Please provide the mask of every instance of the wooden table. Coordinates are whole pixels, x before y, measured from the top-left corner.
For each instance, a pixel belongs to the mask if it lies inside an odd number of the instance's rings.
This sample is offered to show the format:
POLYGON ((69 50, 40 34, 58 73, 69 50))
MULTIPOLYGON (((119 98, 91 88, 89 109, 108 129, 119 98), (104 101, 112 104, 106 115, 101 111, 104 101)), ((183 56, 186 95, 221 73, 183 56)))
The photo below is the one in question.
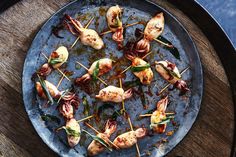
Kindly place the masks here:
MULTIPOLYGON (((38 0, 23 0, 0 15, 0 52, 1 56, 0 69, 0 123, 0 156, 57 156, 39 137, 31 124, 25 110, 22 99, 21 82, 21 77, 24 60, 31 42, 38 30, 47 19, 57 10, 70 1, 68 0, 50 0, 46 1, 38 0)), ((191 156, 208 157, 224 157, 229 156, 231 148, 233 136, 233 128, 234 121, 233 104, 229 84, 219 59, 216 54, 214 49, 202 32, 188 17, 178 10, 172 5, 165 1, 155 1, 176 16, 188 31, 192 37, 199 51, 204 71, 204 92, 202 105, 197 119, 189 133, 179 145, 166 156, 180 156, 187 157, 191 156)))

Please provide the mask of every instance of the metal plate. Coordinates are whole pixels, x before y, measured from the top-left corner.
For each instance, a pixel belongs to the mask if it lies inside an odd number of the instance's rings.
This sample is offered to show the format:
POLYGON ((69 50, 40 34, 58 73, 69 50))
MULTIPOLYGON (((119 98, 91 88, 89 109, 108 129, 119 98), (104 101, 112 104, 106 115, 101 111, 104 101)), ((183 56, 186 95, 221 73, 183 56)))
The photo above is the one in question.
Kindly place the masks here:
MULTIPOLYGON (((170 40, 179 50, 181 57, 180 61, 176 59, 166 50, 162 48, 157 43, 152 42, 151 46, 154 53, 147 59, 152 63, 156 60, 166 59, 175 63, 180 71, 190 65, 190 70, 183 74, 182 78, 188 82, 191 91, 183 96, 179 96, 179 91, 175 89, 164 93, 169 95, 170 103, 167 110, 176 112, 175 122, 179 125, 177 127, 169 123, 166 132, 176 129, 172 136, 167 136, 164 134, 156 134, 152 136, 148 136, 138 141, 142 155, 146 154, 146 150, 150 150, 152 156, 163 156, 176 146, 180 142, 190 129, 197 116, 201 102, 203 87, 203 80, 201 63, 195 46, 191 38, 181 24, 167 11, 160 7, 152 3, 145 1, 135 1, 131 0, 125 1, 113 1, 92 2, 88 1, 76 1, 71 3, 64 7, 52 16, 42 27, 34 39, 26 57, 24 66, 22 83, 24 104, 27 112, 31 121, 39 135, 50 148, 62 156, 86 156, 86 149, 91 140, 90 138, 83 139, 76 147, 72 149, 68 147, 66 136, 64 132, 56 133, 54 129, 64 124, 64 120, 59 114, 55 106, 51 106, 47 108, 43 107, 44 102, 38 98, 35 89, 34 83, 31 78, 35 71, 46 61, 42 54, 50 55, 58 46, 63 45, 69 48, 76 38, 66 30, 61 31, 60 35, 64 37, 63 39, 56 38, 51 32, 51 28, 58 23, 65 13, 75 17, 80 16, 80 20, 84 25, 93 15, 95 19, 89 27, 101 32, 107 27, 105 16, 106 9, 111 5, 118 4, 124 8, 123 23, 132 23, 140 20, 147 21, 154 15, 159 12, 163 12, 165 19, 165 29, 162 35, 170 40), (61 124, 51 123, 46 123, 40 118, 43 113, 53 114, 61 118, 61 124), (164 137, 168 142, 164 143, 160 143, 164 137), (127 20, 131 14, 134 18, 127 20)), ((98 51, 78 43, 73 49, 69 51, 70 54, 66 69, 76 73, 71 77, 74 78, 83 75, 86 71, 82 68, 78 69, 75 62, 78 60, 88 67, 94 61, 103 57, 108 57, 117 60, 123 55, 123 51, 118 51, 116 45, 111 39, 111 33, 103 37, 106 48, 102 50, 98 51)), ((137 120, 138 115, 146 112, 151 109, 156 108, 156 103, 161 97, 155 94, 167 83, 154 70, 154 82, 148 87, 144 86, 142 87, 150 109, 144 110, 138 94, 125 102, 127 111, 131 117, 132 122, 134 126, 140 126, 144 124, 145 127, 149 127, 150 122, 149 118, 137 120)), ((102 105, 103 103, 95 100, 94 96, 104 85, 97 82, 93 94, 87 94, 79 88, 76 89, 80 99, 84 96, 88 98, 91 110, 91 115, 95 108, 102 105)), ((131 147, 133 148, 110 152, 106 151, 99 156, 135 156, 136 152, 135 147, 131 147)), ((118 132, 123 133, 129 126, 127 120, 121 116, 118 120, 118 131, 111 136, 112 141, 118 132)), ((134 31, 137 27, 143 29, 144 25, 137 25, 126 29, 125 42, 134 39, 134 31)), ((53 83, 57 84, 61 76, 56 70, 46 79, 53 83)), ((76 120, 85 117, 82 113, 84 105, 80 105, 75 115, 76 120)), ((65 79, 59 89, 64 90, 71 86, 71 83, 65 79)), ((97 124, 93 119, 91 122, 100 131, 104 125, 104 119, 97 124)), ((123 81, 135 80, 135 77, 128 71, 126 77, 123 81)), ((110 85, 119 86, 118 80, 108 81, 110 85)), ((101 78, 106 79, 113 75, 116 72, 112 71, 101 78)), ((121 69, 125 69, 130 63, 128 62, 122 62, 121 69)), ((114 104, 115 110, 120 108, 120 104, 114 104)), ((86 129, 92 132, 81 123, 81 127, 86 129)))

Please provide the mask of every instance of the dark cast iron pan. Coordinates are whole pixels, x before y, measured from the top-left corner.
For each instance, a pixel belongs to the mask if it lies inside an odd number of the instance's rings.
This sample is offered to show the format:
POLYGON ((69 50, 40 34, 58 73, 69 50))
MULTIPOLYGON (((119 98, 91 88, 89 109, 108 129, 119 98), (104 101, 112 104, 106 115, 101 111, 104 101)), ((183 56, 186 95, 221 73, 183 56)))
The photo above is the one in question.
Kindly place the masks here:
MULTIPOLYGON (((38 98, 35 89, 34 81, 30 80, 32 76, 41 65, 47 61, 45 59, 41 53, 48 55, 55 50, 58 46, 63 45, 69 48, 76 38, 70 34, 67 30, 60 31, 60 36, 65 37, 60 39, 53 35, 51 31, 51 27, 58 24, 65 13, 79 18, 83 25, 94 15, 95 19, 90 27, 101 33, 107 26, 105 18, 105 12, 108 7, 112 5, 117 4, 124 8, 123 23, 132 23, 136 21, 141 21, 146 22, 157 13, 163 12, 165 17, 165 29, 162 35, 170 40, 178 49, 182 60, 177 59, 166 50, 156 43, 151 44, 153 53, 146 59, 151 63, 157 60, 168 60, 175 63, 180 70, 190 66, 190 69, 182 76, 187 82, 190 88, 190 92, 181 97, 178 90, 167 90, 161 97, 156 94, 166 83, 155 71, 154 67, 151 68, 154 72, 154 80, 150 86, 142 86, 149 109, 144 109, 139 95, 134 95, 131 99, 126 101, 125 104, 134 126, 144 126, 148 128, 151 120, 148 118, 141 120, 137 119, 138 115, 145 113, 149 110, 156 108, 156 103, 160 100, 162 96, 168 95, 170 100, 167 110, 176 112, 175 120, 175 124, 169 123, 167 127, 167 131, 176 130, 172 136, 167 136, 164 134, 156 134, 148 136, 138 142, 142 156, 149 150, 152 156, 163 156, 175 147, 184 137, 190 129, 196 118, 199 111, 202 97, 203 87, 203 80, 201 63, 198 54, 197 50, 191 38, 181 24, 175 17, 162 8, 150 2, 140 0, 136 1, 132 0, 118 1, 114 0, 110 1, 101 1, 103 2, 85 1, 75 1, 70 3, 62 8, 51 17, 41 28, 32 43, 25 60, 22 81, 23 97, 26 110, 32 123, 42 140, 53 150, 61 156, 86 156, 86 149, 91 140, 89 137, 84 136, 78 145, 74 148, 69 147, 66 140, 66 135, 63 131, 58 133, 53 130, 58 127, 65 124, 65 122, 58 112, 56 106, 43 107, 45 102, 38 98), (59 123, 43 121, 41 117, 44 114, 50 114, 56 116, 60 119, 59 123), (160 142, 166 139, 166 143, 160 142), (128 18, 131 16, 135 18, 128 18)), ((66 69, 75 72, 71 79, 73 79, 87 72, 82 68, 77 66, 75 62, 79 61, 88 67, 91 63, 100 58, 107 57, 117 61, 123 56, 123 52, 117 50, 116 44, 111 39, 111 33, 102 37, 107 47, 99 51, 93 49, 78 43, 73 49, 69 50, 70 55, 66 69)), ((90 106, 90 114, 93 114, 94 110, 105 104, 93 98, 98 91, 105 86, 99 82, 91 83, 93 87, 93 93, 87 93, 76 86, 76 92, 80 98, 86 97, 90 106)), ((106 151, 98 156, 136 156, 136 151, 134 146, 133 148, 110 152, 106 151)), ((118 131, 111 136, 112 141, 117 134, 125 132, 129 126, 127 120, 122 116, 117 119, 118 125, 118 131)), ((125 43, 135 38, 134 34, 135 28, 143 29, 144 25, 138 25, 126 29, 125 38, 125 43)), ((112 71, 102 77, 108 84, 112 85, 119 86, 118 80, 108 80, 110 76, 114 75, 116 71, 112 71)), ((56 70, 46 79, 53 83, 57 84, 61 76, 56 70)), ((94 120, 90 121, 97 130, 102 130, 106 119, 102 119, 99 123, 94 120)), ((83 106, 81 103, 75 115, 76 120, 84 117, 83 112, 83 106)), ((107 115, 111 112, 120 108, 119 104, 109 103, 115 107, 102 112, 107 115)), ((136 79, 129 70, 123 80, 124 82, 136 79)), ((64 90, 70 87, 72 83, 64 80, 59 89, 64 90)), ((130 63, 128 60, 120 61, 119 69, 125 69, 130 63)), ((81 127, 91 132, 93 131, 80 124, 81 127)))

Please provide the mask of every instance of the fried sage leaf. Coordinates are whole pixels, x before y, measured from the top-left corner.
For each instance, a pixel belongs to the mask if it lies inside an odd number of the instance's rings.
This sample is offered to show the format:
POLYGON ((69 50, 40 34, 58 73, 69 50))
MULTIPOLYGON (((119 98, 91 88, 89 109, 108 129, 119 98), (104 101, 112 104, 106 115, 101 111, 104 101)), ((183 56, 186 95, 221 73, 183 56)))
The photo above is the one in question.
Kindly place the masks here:
POLYGON ((54 65, 60 63, 62 63, 64 60, 60 58, 50 58, 52 59, 48 59, 50 60, 48 61, 50 65, 54 65))
POLYGON ((44 93, 48 99, 51 104, 54 104, 54 101, 51 95, 50 96, 50 91, 49 93, 47 86, 46 88, 46 84, 44 80, 42 79, 41 78, 38 74, 38 76, 40 84, 42 87, 44 93))
POLYGON ((60 124, 61 121, 60 120, 57 116, 52 115, 48 114, 43 114, 41 117, 43 121, 48 122, 57 122, 55 123, 60 124))
POLYGON ((131 67, 131 71, 134 72, 139 72, 144 70, 150 68, 150 64, 147 63, 146 65, 140 65, 131 67))
POLYGON ((112 151, 112 148, 101 138, 97 136, 91 134, 85 130, 83 128, 82 132, 84 132, 89 135, 92 139, 98 142, 108 149, 110 151, 112 151))
POLYGON ((88 103, 88 101, 85 95, 82 100, 84 100, 82 102, 84 106, 84 112, 83 110, 84 115, 88 116, 90 111, 90 107, 88 103))
POLYGON ((177 74, 173 71, 164 66, 162 63, 158 63, 158 65, 161 65, 168 73, 169 74, 172 76, 177 78, 180 79, 179 75, 177 74))
POLYGON ((138 79, 134 81, 130 81, 124 82, 123 86, 127 89, 141 85, 142 85, 139 79, 138 79))
POLYGON ((78 137, 80 136, 80 132, 79 132, 75 130, 70 127, 63 126, 62 128, 66 131, 67 135, 71 136, 78 137))
POLYGON ((92 76, 93 80, 97 80, 97 79, 99 72, 99 61, 98 61, 94 70, 92 74, 92 76))
POLYGON ((168 116, 164 119, 161 119, 163 120, 157 123, 152 123, 150 124, 150 128, 155 127, 153 126, 157 126, 163 124, 168 124, 166 123, 171 122, 169 121, 175 117, 172 115, 166 115, 168 116))
POLYGON ((162 46, 169 51, 175 58, 180 60, 180 56, 179 52, 177 48, 173 46, 173 44, 168 40, 162 36, 159 36, 157 39, 166 44, 171 45, 169 46, 164 46, 166 45, 162 46))

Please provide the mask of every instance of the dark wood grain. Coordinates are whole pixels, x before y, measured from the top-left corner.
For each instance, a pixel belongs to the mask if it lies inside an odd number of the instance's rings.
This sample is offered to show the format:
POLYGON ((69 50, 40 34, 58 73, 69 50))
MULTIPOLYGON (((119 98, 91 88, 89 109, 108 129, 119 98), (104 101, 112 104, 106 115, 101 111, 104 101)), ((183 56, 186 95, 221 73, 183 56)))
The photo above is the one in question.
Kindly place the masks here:
MULTIPOLYGON (((40 26, 58 9, 70 0, 62 0, 58 1, 54 0, 47 1, 35 0, 23 0, 1 14, 0 15, 0 50, 1 54, 0 71, 0 123, 0 156, 57 156, 42 141, 35 131, 28 118, 24 108, 21 92, 21 74, 25 56, 32 40, 40 26)), ((204 72, 204 93, 200 113, 193 127, 184 139, 175 149, 170 152, 167 156, 180 156, 187 157, 191 156, 208 157, 222 157, 229 156, 232 143, 234 118, 232 97, 228 81, 220 61, 213 47, 206 37, 196 25, 182 12, 172 5, 165 1, 155 1, 160 5, 175 15, 188 31, 194 40, 199 51, 203 66, 204 72)))

